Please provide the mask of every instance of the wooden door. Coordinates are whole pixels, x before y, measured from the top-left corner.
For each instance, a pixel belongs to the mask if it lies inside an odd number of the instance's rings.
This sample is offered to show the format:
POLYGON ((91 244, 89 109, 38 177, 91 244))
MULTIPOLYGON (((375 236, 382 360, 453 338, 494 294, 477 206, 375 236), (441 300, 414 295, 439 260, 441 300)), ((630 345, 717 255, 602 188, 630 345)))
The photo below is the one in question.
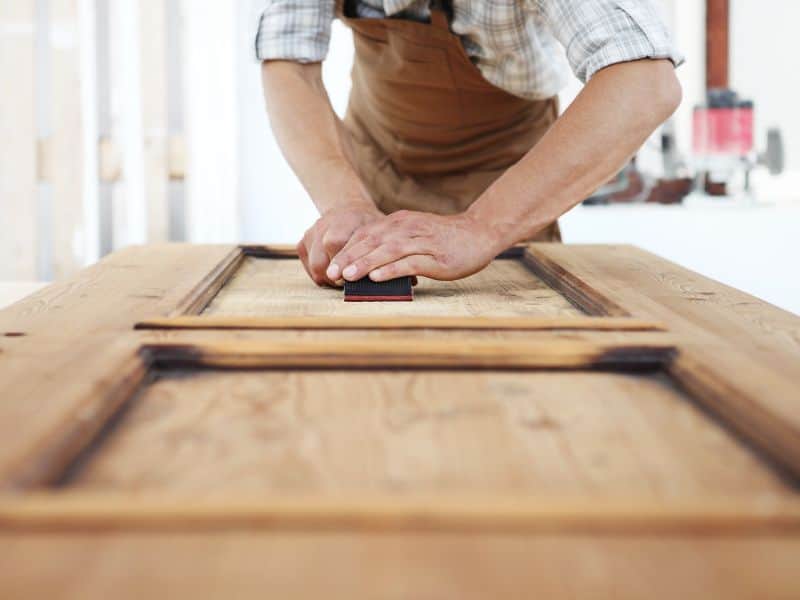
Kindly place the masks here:
POLYGON ((116 254, 71 281, 49 288, 0 314, 0 434, 1 595, 37 594, 49 597, 138 597, 169 593, 205 597, 240 595, 476 598, 515 595, 617 597, 791 597, 799 591, 800 517, 796 483, 800 469, 800 319, 631 247, 536 245, 506 253, 480 274, 457 283, 421 281, 413 303, 344 304, 340 291, 314 288, 290 249, 175 246, 133 248, 116 254))

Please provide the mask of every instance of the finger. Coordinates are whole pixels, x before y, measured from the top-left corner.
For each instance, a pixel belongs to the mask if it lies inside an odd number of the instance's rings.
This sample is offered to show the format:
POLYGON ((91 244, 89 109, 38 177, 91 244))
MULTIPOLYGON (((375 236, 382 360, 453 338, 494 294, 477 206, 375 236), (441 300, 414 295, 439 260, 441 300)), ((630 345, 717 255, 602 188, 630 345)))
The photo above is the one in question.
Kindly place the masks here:
POLYGON ((313 279, 311 272, 308 265, 308 252, 306 244, 306 239, 305 237, 296 245, 296 250, 301 263, 308 276, 313 279))
POLYGON ((376 282, 380 282, 407 276, 417 276, 417 275, 433 277, 438 270, 439 266, 435 259, 429 255, 424 255, 417 254, 408 256, 383 266, 370 272, 370 279, 376 282))
POLYGON ((353 275, 354 269, 351 268, 355 261, 367 255, 381 245, 381 239, 374 234, 370 233, 362 237, 360 241, 353 241, 353 238, 330 262, 336 265, 336 268, 341 270, 341 274, 343 278, 351 281, 355 279, 353 275))
POLYGON ((373 271, 383 266, 397 261, 407 256, 424 254, 426 250, 419 239, 409 239, 396 236, 388 240, 363 256, 352 261, 344 270, 345 277, 350 280, 357 280, 367 276, 373 271))
POLYGON ((323 247, 328 256, 332 258, 341 250, 343 249, 350 239, 353 232, 348 228, 343 229, 339 228, 331 228, 324 234, 322 241, 323 247))
POLYGON ((341 277, 341 268, 336 264, 332 260, 345 246, 349 241, 353 233, 352 229, 336 229, 332 228, 327 231, 323 237, 322 242, 324 250, 329 259, 329 265, 326 274, 329 281, 338 281, 341 277))
POLYGON ((346 251, 358 244, 373 241, 377 244, 389 231, 396 231, 397 227, 392 225, 388 218, 366 224, 356 229, 350 236, 348 241, 344 246, 342 250, 346 251))
POLYGON ((320 240, 315 240, 309 248, 309 257, 308 261, 310 274, 315 283, 320 286, 333 284, 328 279, 325 274, 329 264, 328 256, 325 252, 320 240))

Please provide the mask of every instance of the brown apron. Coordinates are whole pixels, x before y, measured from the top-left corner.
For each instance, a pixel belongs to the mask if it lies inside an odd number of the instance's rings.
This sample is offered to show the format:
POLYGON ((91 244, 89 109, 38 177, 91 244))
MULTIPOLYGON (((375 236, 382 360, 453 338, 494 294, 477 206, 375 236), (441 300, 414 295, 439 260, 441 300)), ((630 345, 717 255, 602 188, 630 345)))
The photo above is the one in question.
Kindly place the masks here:
MULTIPOLYGON (((355 49, 351 94, 345 124, 353 139, 347 153, 379 208, 386 214, 403 209, 446 214, 462 213, 498 178, 534 146, 558 117, 557 98, 534 101, 519 98, 489 83, 466 53, 458 36, 450 32, 448 18, 438 3, 431 3, 431 24, 394 18, 371 19, 354 18, 347 2, 338 0, 338 17, 353 30, 355 49)), ((558 224, 554 223, 534 238, 541 241, 561 241, 558 224)))

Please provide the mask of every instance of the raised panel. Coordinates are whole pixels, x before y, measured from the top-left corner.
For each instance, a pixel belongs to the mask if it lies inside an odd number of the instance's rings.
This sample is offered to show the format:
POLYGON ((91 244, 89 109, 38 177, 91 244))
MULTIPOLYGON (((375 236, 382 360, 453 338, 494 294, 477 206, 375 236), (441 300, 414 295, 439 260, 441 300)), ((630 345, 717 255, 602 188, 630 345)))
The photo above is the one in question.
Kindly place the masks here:
POLYGON ((344 303, 341 289, 319 288, 309 278, 299 260, 288 258, 266 258, 246 256, 237 271, 202 312, 204 316, 291 317, 310 316, 361 317, 382 316, 499 317, 520 316, 557 317, 586 315, 582 311, 532 273, 521 261, 514 259, 496 260, 480 273, 459 281, 445 282, 423 279, 415 289, 414 302, 398 302, 344 303))
POLYGON ((664 375, 615 372, 393 371, 269 370, 159 370, 61 484, 81 491, 215 493, 255 493, 328 495, 378 493, 467 495, 472 494, 608 497, 630 496, 666 499, 789 493, 789 485, 754 453, 696 407, 664 375))

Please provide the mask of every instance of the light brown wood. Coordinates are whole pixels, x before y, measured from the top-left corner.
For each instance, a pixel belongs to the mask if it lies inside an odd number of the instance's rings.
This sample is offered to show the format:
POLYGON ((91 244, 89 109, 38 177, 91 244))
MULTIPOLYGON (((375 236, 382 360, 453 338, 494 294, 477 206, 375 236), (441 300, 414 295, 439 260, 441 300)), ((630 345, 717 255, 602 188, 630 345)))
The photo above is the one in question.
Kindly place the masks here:
POLYGON ((644 369, 664 367, 676 352, 671 344, 647 343, 630 344, 606 343, 581 338, 577 334, 571 339, 543 334, 533 341, 463 340, 442 342, 397 338, 369 339, 341 339, 334 341, 281 341, 241 340, 229 342, 212 339, 185 344, 170 342, 153 342, 141 347, 144 353, 160 364, 237 368, 318 367, 360 368, 364 367, 477 368, 526 368, 571 369, 628 367, 644 369))
POLYGON ((253 330, 352 330, 367 329, 390 330, 417 330, 428 329, 451 330, 480 330, 495 331, 500 330, 523 331, 579 330, 612 331, 664 331, 664 325, 653 321, 623 317, 457 317, 440 316, 436 317, 392 316, 274 317, 223 316, 178 316, 170 318, 149 319, 136 324, 136 329, 253 330))
POLYGON ((528 251, 531 260, 552 262, 589 287, 623 305, 635 317, 657 319, 669 324, 670 331, 681 338, 679 354, 671 370, 690 390, 703 391, 695 396, 709 410, 722 418, 757 446, 777 459, 796 477, 800 477, 800 412, 797 401, 800 394, 797 375, 800 371, 800 318, 739 291, 710 280, 636 248, 625 246, 601 247, 593 246, 561 247, 554 244, 531 247, 528 251))
POLYGON ((800 362, 800 317, 740 291, 683 268, 678 265, 632 246, 617 246, 537 244, 530 248, 529 255, 534 262, 554 262, 586 286, 622 304, 634 317, 663 319, 670 329, 684 335, 687 341, 704 334, 713 334, 717 342, 739 351, 744 351, 759 360, 794 375, 800 362))
POLYGON ((415 290, 414 302, 376 303, 344 303, 341 290, 317 287, 310 280, 298 260, 246 256, 234 274, 203 311, 203 316, 297 317, 302 316, 368 317, 423 316, 498 317, 524 316, 533 317, 551 316, 555 317, 584 316, 583 312, 573 306, 569 301, 533 275, 520 261, 511 259, 496 260, 484 271, 461 281, 449 282, 422 280, 415 290))
MULTIPOLYGON (((526 260, 550 279, 543 314, 506 316, 564 321, 619 313, 620 319, 664 324, 665 330, 545 329, 511 330, 133 330, 136 322, 194 315, 204 310, 236 272, 239 260, 275 260, 269 247, 165 246, 129 249, 0 313, 0 486, 15 493, 0 501, 0 571, 0 596, 95 597, 212 596, 218 591, 263 596, 264 589, 283 597, 474 597, 527 595, 601 597, 795 597, 797 584, 798 391, 798 318, 633 248, 535 245, 526 260), (651 370, 636 376, 584 368, 632 363, 651 370), (133 394, 151 360, 165 377, 133 394), (181 379, 170 369, 200 367, 181 379), (559 316, 565 300, 573 313, 559 316)), ((460 318, 499 308, 497 298, 473 288, 461 290, 460 318)), ((297 263, 285 248, 285 264, 297 263)))
POLYGON ((140 599, 166 596, 192 598, 263 598, 266 594, 278 598, 429 598, 462 600, 530 597, 553 598, 666 599, 794 599, 797 594, 797 558, 800 548, 798 537, 678 536, 639 536, 547 535, 543 536, 403 533, 367 535, 333 531, 257 535, 245 529, 223 533, 152 533, 108 531, 69 535, 54 533, 1 535, 0 592, 8 598, 35 597, 54 599, 140 599))
MULTIPOLYGON (((139 344, 130 334, 135 322, 147 316, 166 315, 231 251, 230 247, 194 247, 191 253, 182 245, 165 245, 146 248, 132 248, 115 254, 71 279, 47 288, 0 312, 0 441, 0 487, 15 486, 21 482, 39 481, 58 473, 61 465, 72 458, 65 448, 52 452, 52 445, 61 443, 61 434, 76 426, 76 417, 88 434, 105 421, 107 395, 126 377, 120 365, 128 365, 139 344), (36 457, 59 455, 56 464, 43 467, 36 457)), ((73 439, 73 443, 78 449, 85 440, 73 439)))
POLYGON ((549 259, 545 254, 530 252, 525 250, 522 259, 524 264, 544 282, 554 289, 562 293, 575 305, 580 307, 588 314, 611 317, 616 316, 625 316, 629 314, 625 309, 582 279, 563 267, 559 263, 549 259))
POLYGON ((496 493, 550 495, 585 494, 594 498, 611 495, 650 496, 663 499, 708 495, 746 496, 789 492, 785 483, 725 431, 709 420, 668 383, 656 377, 597 373, 411 372, 364 371, 232 372, 166 372, 144 389, 112 430, 97 444, 65 484, 69 488, 139 492, 180 491, 196 496, 224 490, 272 493, 345 494, 372 492, 473 494, 491 490, 496 493))
POLYGON ((223 259, 210 270, 176 306, 171 312, 171 316, 200 313, 214 298, 225 284, 241 266, 245 256, 241 248, 232 248, 225 254, 223 259))
POLYGON ((24 497, 0 497, 0 535, 15 532, 42 533, 71 533, 102 532, 110 529, 150 533, 167 531, 220 532, 244 529, 261 532, 339 530, 385 533, 393 531, 418 532, 465 532, 529 534, 594 534, 599 536, 688 535, 718 535, 795 537, 800 529, 800 505, 797 500, 769 496, 746 500, 723 497, 661 502, 649 497, 599 498, 590 505, 574 496, 552 497, 498 494, 409 495, 364 493, 331 497, 307 495, 272 494, 267 500, 263 495, 168 496, 137 493, 134 503, 126 493, 90 493, 70 491, 62 494, 40 494, 24 497))

